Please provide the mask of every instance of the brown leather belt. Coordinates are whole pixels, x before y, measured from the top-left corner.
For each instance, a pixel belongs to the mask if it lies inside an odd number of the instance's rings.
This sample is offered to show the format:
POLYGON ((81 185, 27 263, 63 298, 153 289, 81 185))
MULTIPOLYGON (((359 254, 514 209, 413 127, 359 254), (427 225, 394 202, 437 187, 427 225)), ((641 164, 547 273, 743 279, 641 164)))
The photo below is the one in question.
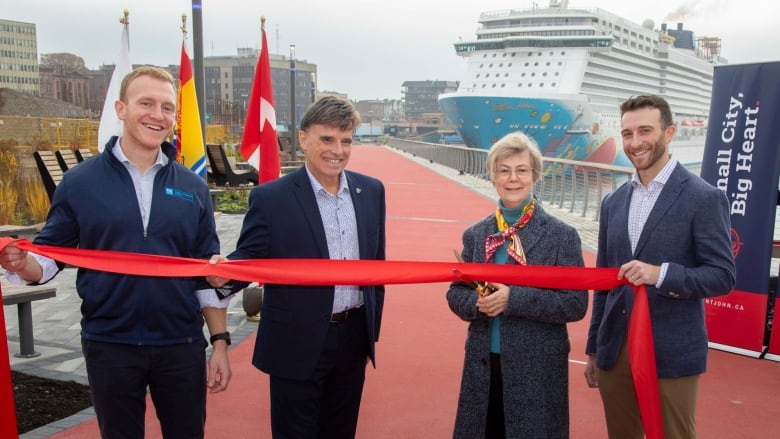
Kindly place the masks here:
POLYGON ((340 323, 346 321, 349 317, 353 315, 362 308, 362 306, 355 308, 349 309, 336 313, 332 314, 329 321, 332 323, 340 323))

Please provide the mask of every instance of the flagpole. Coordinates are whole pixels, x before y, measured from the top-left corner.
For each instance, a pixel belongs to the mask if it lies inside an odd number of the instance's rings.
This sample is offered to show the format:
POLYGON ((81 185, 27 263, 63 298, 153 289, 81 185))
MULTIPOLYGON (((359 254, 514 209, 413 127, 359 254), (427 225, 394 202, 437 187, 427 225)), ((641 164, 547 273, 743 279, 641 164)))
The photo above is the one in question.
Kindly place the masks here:
MULTIPOLYGON (((182 140, 182 125, 181 120, 182 104, 181 91, 182 87, 181 78, 181 72, 182 66, 179 62, 179 89, 177 95, 176 115, 178 130, 179 130, 178 137, 174 143, 178 152, 175 157, 179 163, 184 164, 184 146, 181 144, 182 140)), ((187 14, 182 13, 181 16, 181 39, 182 51, 187 43, 187 14)), ((198 84, 196 80, 195 85, 195 91, 197 96, 198 84)), ((203 127, 203 121, 201 118, 201 127, 203 127)), ((200 108, 200 103, 198 103, 198 108, 200 108)))
POLYGON ((119 19, 119 23, 123 26, 120 44, 119 58, 116 62, 108 84, 98 129, 97 147, 99 151, 103 150, 105 145, 112 136, 120 136, 122 132, 122 122, 119 120, 115 110, 115 103, 119 98, 119 94, 121 86, 121 82, 126 74, 130 73, 132 66, 130 59, 129 36, 129 11, 125 8, 123 16, 119 19))
MULTIPOLYGON (((181 92, 183 85, 181 79, 182 75, 181 70, 183 67, 180 62, 179 73, 177 100, 177 129, 179 132, 174 134, 176 138, 174 143, 177 148, 177 161, 186 166, 184 158, 184 149, 182 143, 183 132, 182 134, 183 126, 181 114, 183 110, 182 105, 182 99, 181 92)), ((181 16, 182 24, 180 28, 182 35, 182 51, 186 45, 187 31, 186 25, 187 17, 183 12, 181 16)), ((195 86, 197 97, 197 83, 196 81, 195 86)))
POLYGON ((202 14, 202 0, 192 0, 193 26, 193 75, 195 83, 196 97, 199 109, 203 109, 199 113, 202 133, 202 138, 206 140, 206 124, 205 120, 206 108, 204 100, 205 94, 205 72, 203 52, 203 37, 202 14))
POLYGON ((290 88, 291 110, 290 128, 291 142, 291 155, 290 160, 294 162, 297 160, 296 143, 297 139, 296 132, 296 123, 297 121, 295 97, 295 80, 296 74, 295 51, 295 45, 291 44, 289 47, 290 51, 290 88))

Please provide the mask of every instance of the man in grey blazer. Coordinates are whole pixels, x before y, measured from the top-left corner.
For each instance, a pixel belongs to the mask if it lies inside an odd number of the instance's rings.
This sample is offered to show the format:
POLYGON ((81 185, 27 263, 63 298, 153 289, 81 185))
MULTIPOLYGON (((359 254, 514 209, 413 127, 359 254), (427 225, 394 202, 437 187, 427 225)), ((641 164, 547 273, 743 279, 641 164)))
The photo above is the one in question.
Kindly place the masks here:
MULTIPOLYGON (((730 218, 728 200, 724 193, 688 171, 669 154, 669 145, 676 131, 668 103, 662 97, 650 95, 630 98, 621 105, 621 133, 624 151, 636 169, 632 179, 604 199, 601 210, 597 263, 598 267, 619 267, 618 279, 626 279, 633 285, 646 285, 654 340, 664 433, 667 438, 695 438, 695 410, 699 378, 706 368, 708 345, 704 316, 703 298, 728 294, 735 286, 735 268, 730 239, 730 218)), ((634 301, 633 289, 626 284, 612 290, 595 292, 586 349, 589 358, 585 371, 586 382, 592 387, 599 387, 604 407, 609 437, 622 439, 643 438, 644 434, 627 356, 627 329, 634 301)))

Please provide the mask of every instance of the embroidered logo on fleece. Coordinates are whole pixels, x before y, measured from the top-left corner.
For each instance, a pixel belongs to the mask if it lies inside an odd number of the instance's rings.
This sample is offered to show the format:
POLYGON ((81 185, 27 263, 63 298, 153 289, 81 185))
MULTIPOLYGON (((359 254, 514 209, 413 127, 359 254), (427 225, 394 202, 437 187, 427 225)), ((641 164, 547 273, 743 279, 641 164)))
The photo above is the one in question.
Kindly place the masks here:
POLYGON ((166 195, 187 200, 187 201, 194 202, 194 194, 180 190, 174 188, 166 187, 164 190, 166 195))

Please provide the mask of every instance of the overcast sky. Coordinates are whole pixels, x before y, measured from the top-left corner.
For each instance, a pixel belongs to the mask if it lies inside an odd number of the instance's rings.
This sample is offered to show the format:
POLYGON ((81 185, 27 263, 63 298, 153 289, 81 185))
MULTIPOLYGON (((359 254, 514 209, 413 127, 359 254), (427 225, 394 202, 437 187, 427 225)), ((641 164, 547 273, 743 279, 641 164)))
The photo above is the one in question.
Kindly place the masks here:
MULTIPOLYGON (((270 52, 289 55, 289 44, 296 44, 296 57, 318 65, 320 90, 347 92, 351 99, 401 98, 401 84, 407 80, 459 80, 465 69, 463 60, 455 55, 453 44, 459 38, 472 39, 482 11, 532 7, 532 0, 273 0, 203 0, 204 55, 235 55, 238 47, 260 47, 260 16, 267 16, 266 29, 270 52)), ((36 23, 39 55, 45 53, 70 52, 82 57, 89 68, 115 63, 118 58, 121 28, 118 20, 126 7, 130 12, 131 61, 135 64, 169 65, 179 63, 181 39, 181 14, 188 14, 188 46, 192 56, 192 0, 0 0, 0 18, 36 23)), ((665 20, 675 24, 680 18, 668 18, 683 10, 685 26, 699 36, 717 36, 722 38, 722 54, 731 64, 780 60, 780 27, 778 23, 780 3, 775 0, 658 0, 637 2, 622 0, 570 0, 570 7, 599 7, 639 23, 651 18, 658 25, 665 20)), ((547 5, 547 0, 536 0, 539 5, 547 5)))

